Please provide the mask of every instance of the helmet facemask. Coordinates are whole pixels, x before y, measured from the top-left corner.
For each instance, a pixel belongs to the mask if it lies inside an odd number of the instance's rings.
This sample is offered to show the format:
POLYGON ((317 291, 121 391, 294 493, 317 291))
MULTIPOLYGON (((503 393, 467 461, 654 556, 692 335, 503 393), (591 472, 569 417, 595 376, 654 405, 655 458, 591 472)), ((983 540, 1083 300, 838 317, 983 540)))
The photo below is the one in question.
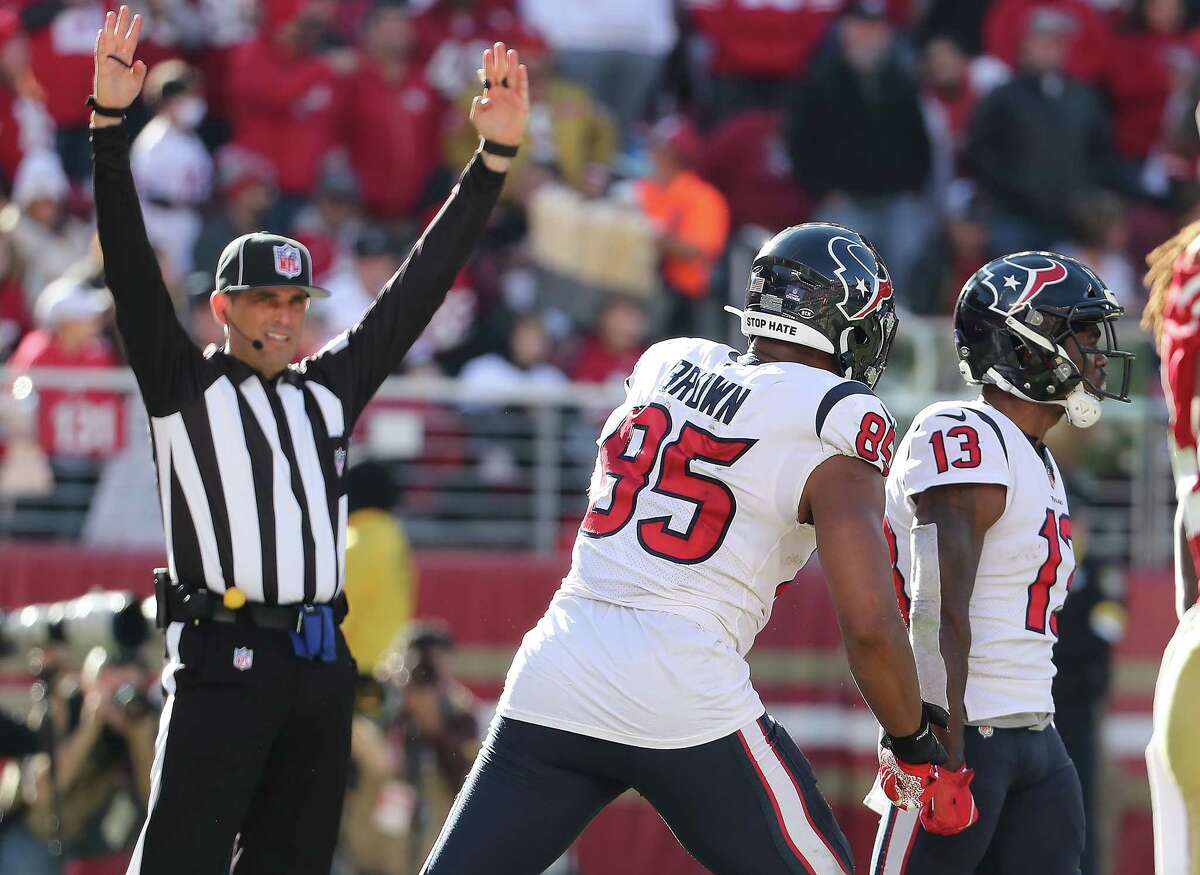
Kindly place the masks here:
POLYGON ((991 367, 983 379, 1030 402, 1062 405, 1072 426, 1088 428, 1100 418, 1102 399, 1129 402, 1130 367, 1134 354, 1119 348, 1114 322, 1124 314, 1123 308, 1107 299, 1081 302, 1069 308, 1029 307, 1022 313, 1010 314, 1006 319, 1019 367, 1015 369, 991 367), (1123 366, 1119 393, 1108 391, 1106 380, 1098 385, 1091 377, 1090 361, 1092 356, 1104 356, 1109 362, 1120 361, 1123 366), (1092 344, 1086 326, 1098 326, 1101 345, 1092 344), (1075 363, 1069 353, 1072 345, 1078 352, 1082 364, 1075 363))
POLYGON ((853 324, 844 331, 839 344, 838 365, 844 376, 864 383, 874 390, 885 369, 898 327, 898 319, 890 302, 881 311, 853 324))

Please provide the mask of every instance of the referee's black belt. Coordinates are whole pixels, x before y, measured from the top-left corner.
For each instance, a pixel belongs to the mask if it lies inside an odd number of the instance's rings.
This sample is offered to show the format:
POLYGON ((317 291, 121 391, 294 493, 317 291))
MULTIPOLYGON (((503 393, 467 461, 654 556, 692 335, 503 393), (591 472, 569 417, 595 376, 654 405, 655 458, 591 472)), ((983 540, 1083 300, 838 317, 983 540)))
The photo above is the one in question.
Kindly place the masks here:
MULTIPOLYGON (((187 622, 208 621, 226 623, 247 623, 261 628, 297 630, 305 616, 325 604, 299 604, 277 605, 247 601, 238 608, 227 607, 221 594, 202 586, 172 582, 166 569, 155 569, 155 589, 157 605, 157 625, 164 629, 170 622, 187 622)), ((348 613, 348 603, 344 594, 339 594, 328 606, 332 608, 334 623, 339 625, 348 613)))

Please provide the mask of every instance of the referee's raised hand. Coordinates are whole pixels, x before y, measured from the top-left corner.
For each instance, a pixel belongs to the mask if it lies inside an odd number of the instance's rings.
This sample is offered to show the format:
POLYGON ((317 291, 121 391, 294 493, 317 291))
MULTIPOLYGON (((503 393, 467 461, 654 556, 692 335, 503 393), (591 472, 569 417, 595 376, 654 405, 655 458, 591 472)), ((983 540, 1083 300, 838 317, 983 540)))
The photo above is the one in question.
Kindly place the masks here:
MULTIPOLYGON (((483 52, 483 65, 480 73, 483 80, 483 93, 473 99, 469 118, 482 138, 506 146, 518 146, 523 138, 529 114, 529 90, 527 69, 520 61, 516 49, 508 49, 504 43, 498 42, 483 52)), ((485 152, 483 158, 488 167, 499 172, 505 171, 511 160, 485 152)))
MULTIPOLYGON (((117 13, 109 11, 106 15, 103 29, 98 32, 95 51, 94 98, 98 106, 119 110, 127 108, 138 95, 143 85, 147 70, 145 63, 134 58, 142 26, 142 16, 133 14, 127 6, 122 5, 117 13)), ((95 114, 94 124, 119 123, 119 119, 95 114)))

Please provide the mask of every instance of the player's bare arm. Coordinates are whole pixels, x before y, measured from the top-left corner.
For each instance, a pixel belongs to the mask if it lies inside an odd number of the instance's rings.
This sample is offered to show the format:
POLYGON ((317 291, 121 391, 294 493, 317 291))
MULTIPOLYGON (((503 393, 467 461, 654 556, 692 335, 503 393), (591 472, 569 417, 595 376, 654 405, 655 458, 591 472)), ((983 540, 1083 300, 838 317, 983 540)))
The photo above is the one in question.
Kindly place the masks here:
POLYGON ((941 587, 941 613, 940 646, 946 672, 948 708, 951 724, 947 730, 935 729, 949 753, 948 769, 955 770, 963 765, 963 729, 965 721, 965 695, 971 639, 969 607, 985 535, 1005 511, 1006 487, 994 484, 954 484, 929 488, 917 497, 916 524, 935 526, 941 587))
POLYGON ((817 548, 835 608, 852 674, 864 698, 887 734, 904 737, 916 732, 921 722, 921 701, 914 660, 897 607, 891 580, 888 548, 882 532, 885 481, 877 469, 858 459, 838 454, 821 463, 808 478, 799 510, 799 521, 815 523, 817 548))

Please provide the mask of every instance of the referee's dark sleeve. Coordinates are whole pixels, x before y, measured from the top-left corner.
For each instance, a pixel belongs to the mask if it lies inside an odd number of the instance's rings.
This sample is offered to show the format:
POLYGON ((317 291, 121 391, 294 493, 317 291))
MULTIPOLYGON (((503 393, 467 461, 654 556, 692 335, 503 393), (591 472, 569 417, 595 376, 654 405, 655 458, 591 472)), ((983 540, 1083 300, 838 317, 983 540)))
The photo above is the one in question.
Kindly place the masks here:
POLYGON ((478 242, 502 187, 506 175, 489 170, 477 153, 469 162, 446 202, 412 249, 408 257, 355 326, 305 363, 308 375, 315 380, 326 380, 346 406, 348 429, 384 379, 397 368, 444 300, 447 292, 478 242))
POLYGON ((149 413, 156 416, 169 415, 204 389, 205 359, 179 323, 146 232, 129 162, 129 140, 124 124, 93 129, 94 180, 98 233, 103 256, 105 281, 114 299, 117 326, 149 413))

